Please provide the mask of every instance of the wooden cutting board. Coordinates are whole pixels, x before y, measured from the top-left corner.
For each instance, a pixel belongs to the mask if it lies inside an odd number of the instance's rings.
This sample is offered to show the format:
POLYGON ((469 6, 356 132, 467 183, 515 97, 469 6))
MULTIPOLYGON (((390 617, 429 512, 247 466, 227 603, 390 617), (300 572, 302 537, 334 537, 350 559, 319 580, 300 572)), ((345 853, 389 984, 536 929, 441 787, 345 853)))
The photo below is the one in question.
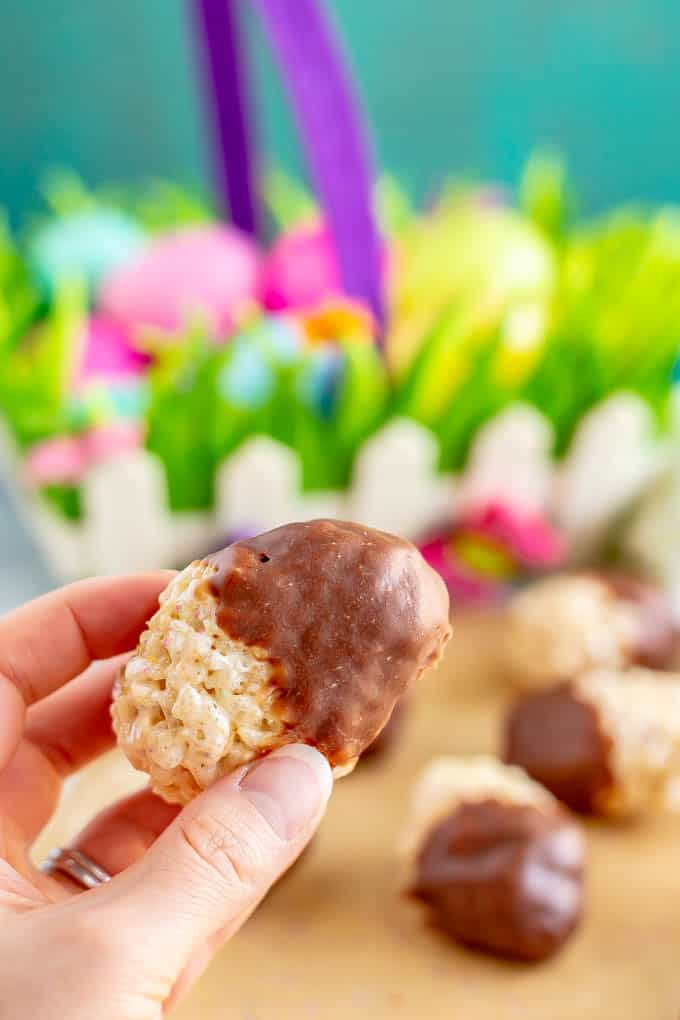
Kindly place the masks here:
MULTIPOLYGON (((580 931, 555 960, 543 965, 514 965, 459 948, 426 926, 421 910, 401 897, 394 847, 402 823, 412 776, 434 754, 496 751, 503 708, 508 698, 496 657, 498 624, 492 617, 472 616, 457 620, 450 652, 438 672, 424 680, 398 744, 384 758, 361 765, 354 774, 338 783, 320 833, 308 853, 275 888, 243 930, 222 952, 175 1015, 180 1020, 345 1020, 349 1017, 445 1020, 680 1020, 680 818, 661 819, 637 826, 588 824, 589 866, 587 915, 580 931)), ((114 754, 83 771, 67 792, 59 816, 42 839, 38 852, 67 840, 98 807, 144 782, 114 754)))

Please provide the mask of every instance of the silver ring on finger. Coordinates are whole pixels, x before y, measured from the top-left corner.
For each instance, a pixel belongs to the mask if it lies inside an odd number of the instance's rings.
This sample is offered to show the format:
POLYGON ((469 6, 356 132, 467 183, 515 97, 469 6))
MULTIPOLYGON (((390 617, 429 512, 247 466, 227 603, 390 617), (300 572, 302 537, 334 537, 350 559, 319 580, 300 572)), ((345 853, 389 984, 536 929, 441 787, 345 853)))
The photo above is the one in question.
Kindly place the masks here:
POLYGON ((66 876, 87 891, 110 881, 111 875, 84 852, 69 848, 57 848, 51 852, 41 866, 40 870, 47 875, 61 874, 66 876))

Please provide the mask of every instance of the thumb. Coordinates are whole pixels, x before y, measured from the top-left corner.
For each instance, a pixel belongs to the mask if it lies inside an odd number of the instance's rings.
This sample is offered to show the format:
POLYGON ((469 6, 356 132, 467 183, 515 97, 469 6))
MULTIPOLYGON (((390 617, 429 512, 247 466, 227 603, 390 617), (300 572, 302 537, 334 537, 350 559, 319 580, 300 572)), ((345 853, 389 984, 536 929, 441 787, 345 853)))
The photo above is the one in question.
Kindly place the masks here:
POLYGON ((106 913, 119 932, 135 932, 135 943, 143 948, 145 959, 163 962, 163 966, 178 974, 194 952, 219 930, 231 935, 306 845, 322 818, 332 787, 332 775, 327 760, 314 748, 299 744, 286 746, 214 784, 182 811, 141 860, 98 890, 108 902, 106 913))

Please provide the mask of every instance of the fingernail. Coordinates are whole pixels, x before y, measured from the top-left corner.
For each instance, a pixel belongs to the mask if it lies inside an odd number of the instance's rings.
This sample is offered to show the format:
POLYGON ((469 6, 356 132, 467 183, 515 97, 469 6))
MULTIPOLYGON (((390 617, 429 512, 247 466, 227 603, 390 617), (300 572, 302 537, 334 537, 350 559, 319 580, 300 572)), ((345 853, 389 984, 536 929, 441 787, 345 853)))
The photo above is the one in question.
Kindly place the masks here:
POLYGON ((239 783, 240 790, 266 820, 281 839, 288 841, 305 831, 325 807, 332 789, 332 775, 330 767, 325 757, 312 747, 300 744, 291 744, 281 748, 251 766, 239 783))

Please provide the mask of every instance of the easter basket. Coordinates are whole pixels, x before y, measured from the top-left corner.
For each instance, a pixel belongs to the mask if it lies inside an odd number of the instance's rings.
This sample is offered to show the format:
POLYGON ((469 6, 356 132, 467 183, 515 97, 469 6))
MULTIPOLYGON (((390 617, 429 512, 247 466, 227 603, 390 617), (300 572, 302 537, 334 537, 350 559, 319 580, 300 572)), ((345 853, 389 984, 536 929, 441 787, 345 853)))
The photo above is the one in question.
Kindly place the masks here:
POLYGON ((678 423, 672 375, 680 341, 680 212, 621 210, 586 226, 571 227, 563 166, 554 156, 537 155, 526 166, 517 207, 500 190, 467 183, 445 186, 431 207, 420 214, 393 180, 375 176, 361 109, 336 32, 320 0, 251 0, 279 65, 298 125, 317 199, 278 174, 262 185, 238 0, 194 0, 200 55, 214 140, 216 208, 173 185, 156 185, 145 196, 87 192, 69 176, 52 183, 52 214, 19 243, 5 230, 0 240, 0 403, 3 470, 50 566, 61 578, 178 565, 236 536, 319 515, 353 519, 413 538, 460 597, 493 598, 526 574, 613 554, 627 555, 674 586, 680 581, 678 423), (266 246, 265 194, 280 232, 266 246))

